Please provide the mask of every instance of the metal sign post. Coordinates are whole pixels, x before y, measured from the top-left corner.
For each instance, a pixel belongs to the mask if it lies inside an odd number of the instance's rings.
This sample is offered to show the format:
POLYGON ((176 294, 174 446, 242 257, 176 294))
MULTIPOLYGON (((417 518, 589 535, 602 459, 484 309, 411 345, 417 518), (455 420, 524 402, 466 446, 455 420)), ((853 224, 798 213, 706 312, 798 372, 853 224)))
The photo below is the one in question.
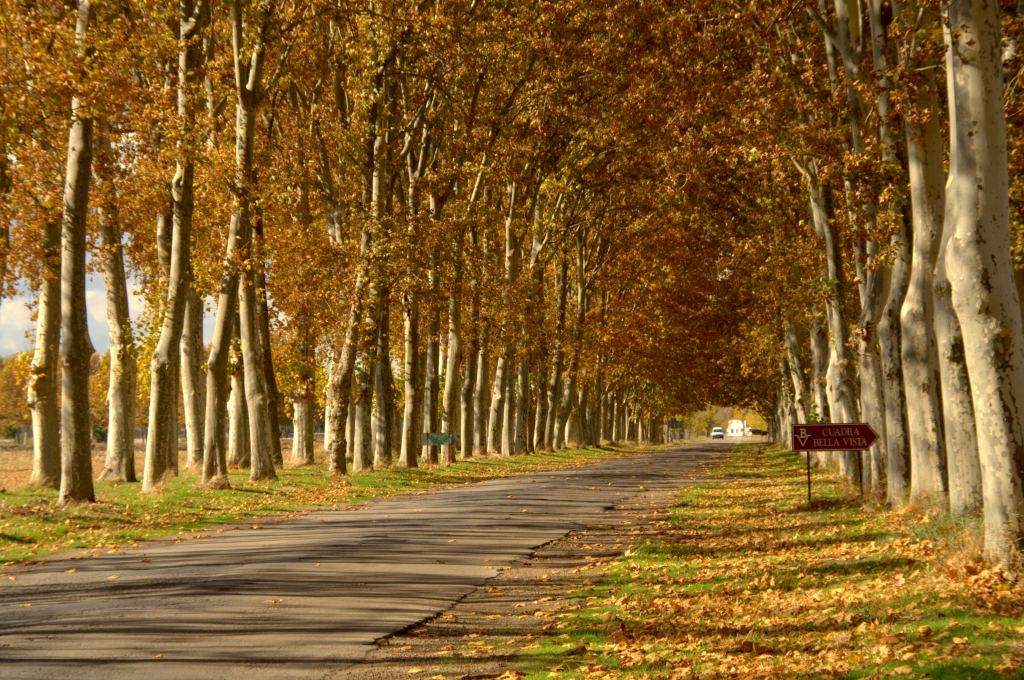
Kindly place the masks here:
POLYGON ((877 440, 878 436, 869 425, 862 423, 827 423, 823 424, 805 424, 792 426, 793 451, 798 452, 805 452, 807 460, 808 503, 810 508, 811 498, 811 486, 810 451, 857 451, 860 477, 861 497, 864 492, 864 476, 862 452, 868 449, 877 440))

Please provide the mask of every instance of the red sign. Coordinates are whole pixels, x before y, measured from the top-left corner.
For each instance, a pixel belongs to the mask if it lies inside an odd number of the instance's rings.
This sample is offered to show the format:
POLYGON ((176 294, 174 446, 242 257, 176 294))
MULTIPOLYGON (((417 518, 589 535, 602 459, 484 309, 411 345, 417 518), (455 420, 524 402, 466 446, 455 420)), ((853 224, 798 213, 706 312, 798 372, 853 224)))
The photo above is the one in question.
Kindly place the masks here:
POLYGON ((826 423, 824 424, 809 424, 793 425, 793 451, 843 451, 866 450, 877 440, 878 436, 866 423, 826 423))

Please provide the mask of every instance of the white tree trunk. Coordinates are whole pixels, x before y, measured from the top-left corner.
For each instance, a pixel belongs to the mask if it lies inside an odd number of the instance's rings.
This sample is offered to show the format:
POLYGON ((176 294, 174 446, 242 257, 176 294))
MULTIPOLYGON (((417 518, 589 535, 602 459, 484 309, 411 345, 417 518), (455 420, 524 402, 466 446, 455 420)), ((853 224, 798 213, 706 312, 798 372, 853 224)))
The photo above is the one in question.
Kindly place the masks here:
POLYGON ((1021 468, 1024 463, 1024 430, 1020 405, 1024 400, 1024 332, 1010 253, 1007 144, 1003 92, 999 6, 994 0, 963 0, 949 5, 949 23, 958 30, 951 44, 955 100, 951 102, 951 117, 956 116, 956 170, 955 183, 956 229, 948 244, 945 263, 952 288, 952 298, 962 330, 973 401, 983 481, 986 558, 1005 561, 1022 535, 1021 514, 1024 510, 1024 494, 1021 487, 1021 468))
POLYGON ((931 86, 920 89, 917 104, 921 111, 931 111, 930 119, 916 126, 908 122, 906 130, 913 224, 913 257, 909 284, 901 312, 901 352, 907 409, 907 425, 910 447, 911 469, 910 499, 926 495, 936 498, 946 493, 946 456, 943 437, 937 348, 935 340, 932 290, 933 273, 940 243, 945 202, 942 141, 938 118, 939 104, 934 78, 929 78, 931 86))
MULTIPOLYGON (((134 439, 137 368, 128 300, 121 235, 116 202, 117 198, 112 173, 104 177, 108 190, 108 202, 101 211, 99 222, 102 241, 102 257, 106 304, 106 313, 109 337, 110 380, 107 397, 108 405, 108 425, 107 450, 103 469, 98 478, 102 480, 136 481, 134 439)), ((105 162, 103 166, 106 170, 113 161, 109 139, 104 139, 105 162)))
MULTIPOLYGON (((61 475, 58 505, 62 506, 70 502, 95 500, 92 476, 91 447, 91 426, 89 408, 89 376, 93 351, 88 332, 85 290, 86 278, 86 230, 93 149, 93 123, 76 95, 71 101, 71 121, 63 197, 63 214, 61 234, 61 475)), ((76 27, 76 42, 81 45, 91 18, 91 3, 85 0, 79 3, 76 27)))
POLYGON ((202 356, 204 348, 202 332, 203 311, 202 300, 190 283, 187 294, 184 325, 180 346, 181 357, 180 380, 182 388, 187 444, 187 459, 190 469, 198 470, 202 468, 204 435, 203 409, 205 404, 205 385, 202 374, 202 356))
POLYGON ((906 405, 902 371, 899 314, 909 284, 911 261, 910 246, 906 226, 899 220, 900 231, 892 237, 896 256, 892 269, 889 299, 884 310, 878 333, 882 351, 883 373, 883 385, 885 392, 887 447, 886 468, 887 504, 892 507, 902 504, 906 494, 910 469, 909 448, 906 426, 906 405))
POLYGON ((313 401, 311 396, 294 396, 292 401, 293 413, 293 436, 291 460, 293 465, 313 464, 314 460, 313 435, 313 401))
POLYGON ((421 393, 418 383, 419 368, 418 363, 418 301, 413 291, 405 294, 404 309, 404 406, 403 429, 399 465, 403 467, 417 467, 420 448, 420 434, 417 427, 417 413, 421 406, 421 393))
POLYGON ((799 338, 796 327, 792 320, 792 315, 787 311, 785 315, 785 331, 784 335, 787 353, 789 371, 793 389, 793 403, 799 423, 807 423, 808 404, 801 360, 799 338))
MULTIPOLYGON (((946 185, 944 221, 933 277, 934 323, 941 387, 943 425, 947 462, 950 509, 955 516, 982 510, 982 477, 971 391, 960 324, 953 307, 951 286, 946 272, 945 255, 956 226, 955 182, 956 178, 956 117, 950 118, 950 167, 946 185)), ((947 78, 948 101, 955 101, 953 78, 947 78)), ((947 49, 946 61, 948 74, 952 72, 952 52, 947 49)), ((948 29, 945 31, 947 44, 950 38, 948 29)))
POLYGON ((60 438, 60 409, 58 385, 60 374, 59 354, 60 340, 60 322, 61 226, 57 219, 46 220, 43 250, 45 257, 43 274, 39 290, 35 344, 27 390, 27 403, 31 411, 33 438, 33 466, 28 485, 35 487, 56 488, 60 485, 61 463, 60 438))
POLYGON ((236 366, 232 372, 231 379, 231 393, 228 400, 229 422, 229 446, 227 464, 235 467, 248 468, 251 464, 251 453, 248 418, 245 399, 244 377, 240 359, 238 359, 236 366))

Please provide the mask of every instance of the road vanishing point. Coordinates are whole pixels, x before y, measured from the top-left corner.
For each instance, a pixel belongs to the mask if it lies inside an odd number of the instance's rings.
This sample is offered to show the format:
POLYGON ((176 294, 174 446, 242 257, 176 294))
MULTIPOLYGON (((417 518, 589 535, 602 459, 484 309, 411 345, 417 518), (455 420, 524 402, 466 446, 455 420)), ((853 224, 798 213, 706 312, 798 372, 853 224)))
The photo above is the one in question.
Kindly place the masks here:
POLYGON ((733 448, 726 444, 699 444, 590 465, 500 479, 379 500, 351 510, 317 511, 283 522, 186 541, 157 540, 117 554, 78 559, 58 555, 0 584, 0 679, 262 680, 324 678, 363 658, 375 640, 395 633, 444 611, 514 561, 529 556, 536 548, 601 519, 598 514, 646 490, 681 487, 701 480, 698 473, 733 448))

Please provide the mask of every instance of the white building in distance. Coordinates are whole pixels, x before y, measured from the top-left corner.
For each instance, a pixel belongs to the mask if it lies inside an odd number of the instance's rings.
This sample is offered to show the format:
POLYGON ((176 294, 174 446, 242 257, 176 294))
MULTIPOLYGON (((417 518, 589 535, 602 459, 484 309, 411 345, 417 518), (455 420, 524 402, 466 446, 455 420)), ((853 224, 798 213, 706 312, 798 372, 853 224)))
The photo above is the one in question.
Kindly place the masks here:
POLYGON ((730 420, 725 432, 726 436, 745 436, 749 435, 749 429, 745 420, 734 420, 730 420))

